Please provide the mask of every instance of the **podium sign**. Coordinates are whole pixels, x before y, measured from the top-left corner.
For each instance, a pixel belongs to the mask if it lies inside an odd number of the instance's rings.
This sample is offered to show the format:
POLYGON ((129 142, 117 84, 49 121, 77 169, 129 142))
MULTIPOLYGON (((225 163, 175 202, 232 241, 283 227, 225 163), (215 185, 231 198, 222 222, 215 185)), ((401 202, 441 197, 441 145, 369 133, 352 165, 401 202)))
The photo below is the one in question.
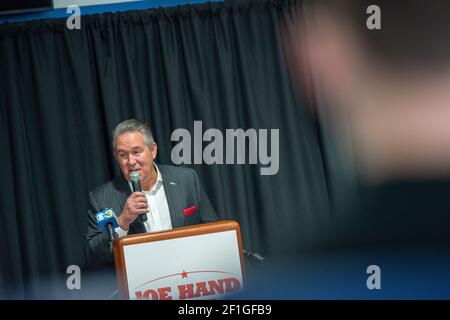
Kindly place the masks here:
POLYGON ((114 243, 114 251, 117 274, 121 296, 126 299, 170 300, 219 299, 243 289, 243 263, 242 248, 239 224, 234 221, 221 221, 212 223, 180 228, 162 232, 139 234, 116 239, 114 243))

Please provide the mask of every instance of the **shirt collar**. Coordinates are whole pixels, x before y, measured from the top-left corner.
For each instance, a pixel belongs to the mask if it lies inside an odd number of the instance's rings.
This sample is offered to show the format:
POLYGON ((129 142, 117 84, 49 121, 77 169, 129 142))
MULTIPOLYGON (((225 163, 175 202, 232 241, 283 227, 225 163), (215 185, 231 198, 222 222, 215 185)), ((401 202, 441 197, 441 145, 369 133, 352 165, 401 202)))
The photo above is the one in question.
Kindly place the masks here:
POLYGON ((155 185, 159 183, 162 183, 163 181, 162 176, 157 165, 155 164, 157 163, 153 163, 153 165, 154 165, 157 172, 157 180, 155 184, 155 185))

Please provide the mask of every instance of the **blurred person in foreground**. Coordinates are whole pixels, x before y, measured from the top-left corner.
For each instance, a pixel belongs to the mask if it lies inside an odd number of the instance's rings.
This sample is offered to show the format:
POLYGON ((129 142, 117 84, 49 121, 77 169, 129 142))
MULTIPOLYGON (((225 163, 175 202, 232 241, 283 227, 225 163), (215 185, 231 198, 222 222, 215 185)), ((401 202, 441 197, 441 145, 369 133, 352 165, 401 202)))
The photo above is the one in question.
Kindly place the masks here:
POLYGON ((450 239, 450 186, 449 182, 450 172, 450 42, 450 2, 441 0, 430 2, 422 0, 371 1, 361 0, 321 0, 315 1, 305 1, 298 9, 295 24, 291 25, 288 49, 290 53, 296 79, 300 88, 306 89, 313 102, 319 117, 331 119, 337 135, 342 137, 342 145, 352 152, 357 171, 363 184, 386 188, 382 191, 385 198, 371 204, 342 225, 340 238, 354 245, 358 242, 380 244, 381 242, 407 244, 450 239), (379 9, 379 29, 372 29, 369 24, 372 14, 366 12, 374 3, 379 9))
POLYGON ((287 58, 294 82, 301 95, 308 96, 320 123, 330 125, 342 148, 353 161, 361 184, 365 188, 361 198, 347 213, 334 215, 319 228, 301 236, 297 259, 289 268, 291 272, 275 270, 281 279, 278 291, 253 291, 253 297, 290 298, 450 298, 450 195, 450 1, 386 0, 375 1, 357 0, 315 0, 298 2, 293 19, 286 23, 285 34, 287 58), (381 283, 380 290, 369 290, 366 281, 369 276, 367 269, 371 264, 380 267, 381 283), (380 10, 380 29, 370 29, 368 22, 372 15, 367 8, 376 4, 380 10))

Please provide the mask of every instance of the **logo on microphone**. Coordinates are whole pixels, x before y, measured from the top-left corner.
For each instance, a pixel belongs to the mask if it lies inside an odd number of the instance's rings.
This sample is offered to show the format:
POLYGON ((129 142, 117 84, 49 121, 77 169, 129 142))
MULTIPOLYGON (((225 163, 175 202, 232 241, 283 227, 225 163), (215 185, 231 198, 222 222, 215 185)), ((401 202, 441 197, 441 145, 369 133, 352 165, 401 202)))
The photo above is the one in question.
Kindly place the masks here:
POLYGON ((111 208, 106 208, 96 214, 96 219, 97 223, 99 226, 101 231, 104 232, 108 224, 111 224, 113 228, 115 228, 119 226, 113 209, 111 208))
POLYGON ((105 210, 100 212, 96 214, 96 219, 98 222, 102 221, 106 219, 108 219, 114 216, 114 213, 112 209, 107 209, 105 210))

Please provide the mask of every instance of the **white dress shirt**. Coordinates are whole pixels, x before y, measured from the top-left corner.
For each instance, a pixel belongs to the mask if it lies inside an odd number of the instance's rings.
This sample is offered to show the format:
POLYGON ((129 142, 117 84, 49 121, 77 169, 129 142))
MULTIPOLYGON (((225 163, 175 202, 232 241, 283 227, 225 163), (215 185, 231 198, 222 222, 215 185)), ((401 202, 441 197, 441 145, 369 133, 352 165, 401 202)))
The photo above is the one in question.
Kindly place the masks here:
MULTIPOLYGON (((153 187, 152 187, 150 191, 142 191, 145 195, 147 199, 148 203, 149 211, 147 214, 147 221, 143 222, 147 232, 151 232, 167 230, 172 229, 172 225, 167 200, 164 189, 163 184, 163 180, 158 168, 156 164, 154 164, 157 172, 157 180, 153 187)), ((118 226, 115 230, 119 237, 127 236, 128 231, 123 230, 119 227, 118 226)), ((129 182, 130 190, 132 190, 131 182, 129 182)))

